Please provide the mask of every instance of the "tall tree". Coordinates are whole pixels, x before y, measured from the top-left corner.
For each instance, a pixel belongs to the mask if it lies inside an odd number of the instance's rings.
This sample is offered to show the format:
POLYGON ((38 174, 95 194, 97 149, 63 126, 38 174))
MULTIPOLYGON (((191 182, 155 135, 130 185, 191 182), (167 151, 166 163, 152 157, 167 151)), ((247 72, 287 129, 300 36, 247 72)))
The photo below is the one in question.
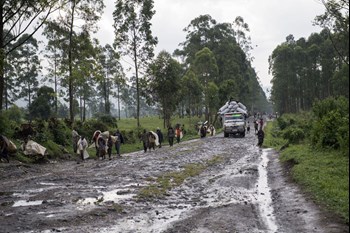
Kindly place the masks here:
POLYGON ((349 66, 349 0, 321 0, 321 1, 325 7, 325 13, 316 17, 314 22, 319 25, 328 30, 328 34, 334 48, 342 62, 349 66))
MULTIPOLYGON (((17 51, 19 57, 15 61, 15 66, 17 77, 15 83, 18 91, 16 95, 16 99, 24 98, 30 106, 34 93, 38 90, 39 80, 39 75, 41 71, 40 61, 38 55, 38 44, 35 38, 32 37, 24 43, 17 51)), ((19 40, 20 43, 22 38, 28 35, 23 35, 19 40)))
POLYGON ((150 76, 149 80, 150 92, 152 99, 154 103, 159 103, 161 107, 164 121, 164 127, 167 127, 171 125, 171 117, 175 110, 177 105, 181 99, 179 93, 180 87, 181 67, 179 63, 174 59, 171 56, 167 51, 163 51, 159 53, 156 59, 150 67, 150 76))
POLYGON ((151 19, 155 13, 154 8, 154 0, 117 0, 113 14, 115 33, 115 45, 123 56, 127 55, 130 56, 133 62, 134 72, 136 84, 136 96, 137 106, 136 110, 137 126, 140 126, 140 79, 140 73, 147 68, 147 65, 154 56, 154 48, 157 43, 157 38, 152 36, 151 25, 151 19))
POLYGON ((101 85, 101 88, 103 96, 105 107, 105 114, 110 114, 111 107, 112 103, 110 101, 110 96, 114 96, 115 95, 114 88, 115 84, 121 83, 121 77, 123 77, 122 72, 122 67, 120 63, 119 62, 119 54, 115 51, 113 47, 108 44, 101 48, 100 61, 103 68, 104 73, 101 85))
POLYGON ((66 46, 65 50, 66 58, 66 66, 68 67, 67 76, 68 96, 70 115, 70 119, 73 123, 75 114, 74 106, 75 108, 74 102, 76 101, 74 96, 76 87, 75 86, 75 81, 76 77, 74 75, 74 63, 79 57, 79 53, 72 53, 76 45, 76 38, 79 33, 83 32, 85 33, 96 32, 97 28, 96 24, 100 18, 103 12, 105 6, 103 0, 68 0, 68 4, 61 8, 62 12, 57 18, 51 21, 52 24, 56 24, 56 28, 60 28, 61 31, 68 33, 66 37, 64 42, 66 46))
POLYGON ((211 120, 209 119, 210 117, 209 106, 213 106, 213 103, 210 102, 215 100, 210 98, 213 94, 214 93, 212 93, 214 89, 215 81, 218 80, 218 67, 213 53, 206 47, 196 53, 194 63, 193 61, 193 66, 194 70, 200 81, 203 87, 203 92, 205 107, 205 114, 206 120, 211 120))
POLYGON ((4 66, 7 55, 22 45, 20 43, 15 46, 8 46, 15 41, 25 33, 29 34, 23 42, 23 43, 38 31, 38 30, 43 24, 49 16, 55 10, 55 6, 59 5, 60 0, 54 0, 50 1, 44 0, 38 0, 34 1, 30 0, 2 0, 0 3, 0 69, 0 112, 3 108, 4 86, 5 85, 4 74, 4 66), (30 27, 34 26, 32 30, 30 27))

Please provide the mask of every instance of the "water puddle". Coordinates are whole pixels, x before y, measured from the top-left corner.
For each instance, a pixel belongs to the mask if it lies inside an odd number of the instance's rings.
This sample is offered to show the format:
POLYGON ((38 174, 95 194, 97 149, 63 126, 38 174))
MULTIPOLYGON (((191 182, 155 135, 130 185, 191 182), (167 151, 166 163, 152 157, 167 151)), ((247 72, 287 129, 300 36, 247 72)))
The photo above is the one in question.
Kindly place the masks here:
POLYGON ((111 202, 118 203, 121 201, 131 199, 135 196, 130 189, 116 189, 114 190, 105 192, 101 191, 98 192, 101 194, 96 197, 92 198, 86 198, 78 200, 77 204, 80 205, 86 206, 87 205, 95 205, 99 203, 108 202, 113 201, 111 202))
POLYGON ((41 201, 34 201, 18 200, 20 201, 16 201, 13 205, 12 207, 28 206, 32 206, 41 205, 43 201, 39 200, 41 201))
POLYGON ((278 228, 277 226, 275 217, 273 213, 274 211, 272 205, 272 200, 269 185, 268 187, 267 168, 269 160, 267 156, 269 151, 269 149, 264 149, 262 152, 262 159, 260 164, 259 165, 258 169, 259 173, 258 184, 258 191, 258 203, 260 203, 259 207, 262 218, 264 218, 266 224, 269 230, 269 232, 277 232, 278 228))
POLYGON ((180 219, 180 218, 185 212, 189 211, 192 207, 188 205, 182 205, 181 207, 175 208, 169 208, 160 206, 156 207, 154 211, 140 214, 132 217, 128 217, 117 221, 119 222, 114 226, 110 228, 99 229, 99 232, 104 233, 111 232, 122 233, 120 232, 127 233, 142 233, 146 232, 153 233, 158 233, 162 232, 167 229, 167 228, 171 223, 176 221, 180 219))

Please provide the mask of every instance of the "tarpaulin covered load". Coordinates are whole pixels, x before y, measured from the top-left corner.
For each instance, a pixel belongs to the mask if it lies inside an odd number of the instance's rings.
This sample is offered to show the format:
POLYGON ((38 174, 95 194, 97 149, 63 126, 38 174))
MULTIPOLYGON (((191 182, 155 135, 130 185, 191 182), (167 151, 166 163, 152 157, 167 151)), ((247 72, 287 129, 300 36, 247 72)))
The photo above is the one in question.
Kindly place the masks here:
POLYGON ((238 101, 228 101, 219 109, 218 113, 219 115, 223 115, 227 113, 235 112, 239 112, 244 114, 247 115, 247 109, 245 105, 238 101))
POLYGON ((154 135, 155 139, 155 145, 158 146, 159 146, 159 138, 157 134, 158 133, 153 132, 155 131, 150 131, 150 133, 152 133, 154 135))
POLYGON ((40 155, 44 156, 46 152, 46 148, 35 142, 31 140, 28 140, 28 142, 22 145, 22 149, 23 149, 25 155, 40 155))

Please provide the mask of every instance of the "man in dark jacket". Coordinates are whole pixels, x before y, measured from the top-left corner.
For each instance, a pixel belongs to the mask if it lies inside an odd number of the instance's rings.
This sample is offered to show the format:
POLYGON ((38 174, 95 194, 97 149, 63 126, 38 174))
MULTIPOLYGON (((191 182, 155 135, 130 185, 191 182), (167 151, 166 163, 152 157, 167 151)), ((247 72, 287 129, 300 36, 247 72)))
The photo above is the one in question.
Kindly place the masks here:
POLYGON ((171 146, 173 146, 174 139, 175 135, 175 131, 174 131, 173 127, 170 126, 168 129, 168 134, 167 134, 170 147, 171 146))
POLYGON ((161 145, 163 141, 163 135, 159 127, 158 127, 156 131, 157 135, 158 135, 159 147, 160 149, 161 147, 161 145))
POLYGON ((121 157, 119 156, 121 156, 120 153, 120 148, 121 144, 124 144, 124 140, 123 136, 120 132, 119 129, 117 129, 114 135, 116 138, 115 147, 117 152, 117 156, 121 157))
POLYGON ((264 139, 264 131, 260 128, 258 131, 257 135, 258 139, 258 146, 261 147, 263 143, 264 139))

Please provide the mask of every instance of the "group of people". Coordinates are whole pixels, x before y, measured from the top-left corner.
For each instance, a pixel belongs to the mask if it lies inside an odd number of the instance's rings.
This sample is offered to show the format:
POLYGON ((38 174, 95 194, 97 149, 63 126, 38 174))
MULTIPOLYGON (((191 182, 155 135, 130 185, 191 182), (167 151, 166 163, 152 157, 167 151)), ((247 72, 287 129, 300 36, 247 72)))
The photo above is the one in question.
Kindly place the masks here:
MULTIPOLYGON (((159 127, 158 127, 156 131, 156 132, 144 130, 140 137, 141 142, 143 143, 143 147, 144 151, 145 152, 153 150, 157 147, 161 148, 164 140, 164 136, 159 127)), ((180 126, 178 123, 174 128, 171 126, 168 127, 167 136, 169 144, 170 147, 174 145, 174 141, 175 139, 177 143, 180 143, 182 136, 183 138, 184 130, 184 125, 180 126)))
POLYGON ((112 158, 112 151, 114 146, 115 148, 117 157, 121 157, 120 150, 121 146, 124 142, 124 138, 118 128, 114 134, 108 131, 102 133, 102 132, 98 130, 94 133, 92 141, 95 143, 96 152, 96 156, 100 159, 106 159, 107 154, 110 161, 112 158))
POLYGON ((211 123, 208 128, 208 126, 206 126, 208 125, 202 124, 199 130, 199 134, 201 138, 205 138, 207 135, 208 132, 210 136, 214 136, 216 132, 215 128, 211 123))
MULTIPOLYGON (((113 147, 115 147, 117 156, 119 157, 121 156, 120 151, 121 144, 123 144, 124 140, 123 136, 117 128, 115 133, 113 134, 108 131, 102 133, 99 129, 94 132, 91 142, 95 145, 96 153, 96 157, 100 159, 106 159, 106 154, 111 161, 112 158, 112 153, 113 147)), ((86 160, 89 156, 87 150, 88 146, 88 142, 85 136, 80 136, 74 129, 72 132, 73 143, 73 147, 74 153, 79 154, 82 161, 86 160)))

